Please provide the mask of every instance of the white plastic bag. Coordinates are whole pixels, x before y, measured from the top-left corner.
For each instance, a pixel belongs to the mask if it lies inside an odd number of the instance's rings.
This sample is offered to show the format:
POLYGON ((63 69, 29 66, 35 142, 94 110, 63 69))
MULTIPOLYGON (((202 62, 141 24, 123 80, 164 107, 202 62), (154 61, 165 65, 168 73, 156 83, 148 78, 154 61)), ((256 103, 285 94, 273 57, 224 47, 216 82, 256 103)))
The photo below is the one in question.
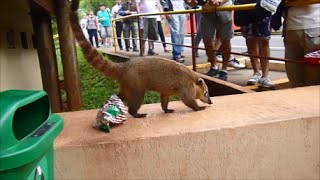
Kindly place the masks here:
POLYGON ((268 11, 270 11, 273 15, 276 12, 278 7, 281 2, 281 0, 261 0, 260 5, 262 7, 268 11))

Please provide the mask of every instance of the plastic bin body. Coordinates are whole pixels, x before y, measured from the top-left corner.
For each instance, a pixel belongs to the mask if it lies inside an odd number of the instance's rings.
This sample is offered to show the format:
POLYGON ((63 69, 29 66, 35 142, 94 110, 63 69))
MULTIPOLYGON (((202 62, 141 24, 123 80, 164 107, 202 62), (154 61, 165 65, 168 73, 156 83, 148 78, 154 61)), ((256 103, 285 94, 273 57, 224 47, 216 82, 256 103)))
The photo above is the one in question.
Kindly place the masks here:
POLYGON ((51 113, 49 99, 47 95, 44 91, 33 91, 11 90, 10 91, 0 92, 0 180, 11 179, 54 179, 53 142, 54 140, 63 129, 63 120, 60 116, 51 113))

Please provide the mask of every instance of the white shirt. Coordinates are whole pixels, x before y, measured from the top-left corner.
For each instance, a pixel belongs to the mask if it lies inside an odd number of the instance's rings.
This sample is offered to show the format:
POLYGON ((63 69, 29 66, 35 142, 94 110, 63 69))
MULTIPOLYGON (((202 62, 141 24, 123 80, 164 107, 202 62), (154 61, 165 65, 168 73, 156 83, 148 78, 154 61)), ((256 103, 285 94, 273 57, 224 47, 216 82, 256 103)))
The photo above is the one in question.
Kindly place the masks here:
POLYGON ((181 10, 185 10, 184 4, 184 0, 171 0, 171 1, 173 8, 174 11, 181 10))
POLYGON ((87 19, 82 18, 80 21, 80 24, 82 29, 86 29, 87 27, 87 19))
POLYGON ((120 3, 120 5, 117 4, 113 6, 111 12, 112 18, 117 18, 121 17, 118 13, 120 8, 122 7, 120 3))
MULTIPOLYGON (((138 3, 140 9, 140 13, 154 13, 158 11, 156 8, 157 0, 136 0, 136 3, 138 3)), ((156 18, 156 16, 142 16, 145 18, 156 18)))
POLYGON ((298 7, 290 7, 288 10, 288 16, 286 22, 286 26, 287 30, 297 30, 315 28, 320 27, 320 4, 313 4, 311 5, 304 6, 298 7))

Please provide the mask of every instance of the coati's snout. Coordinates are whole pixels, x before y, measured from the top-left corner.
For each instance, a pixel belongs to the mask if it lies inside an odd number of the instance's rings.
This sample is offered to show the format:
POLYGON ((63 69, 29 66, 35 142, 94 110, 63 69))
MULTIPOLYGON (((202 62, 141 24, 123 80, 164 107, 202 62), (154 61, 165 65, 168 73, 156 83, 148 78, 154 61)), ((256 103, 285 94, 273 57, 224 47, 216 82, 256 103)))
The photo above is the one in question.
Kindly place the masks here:
POLYGON ((212 104, 212 101, 211 101, 209 93, 208 88, 204 80, 205 79, 199 78, 197 82, 196 94, 196 98, 201 100, 201 101, 205 103, 212 104))

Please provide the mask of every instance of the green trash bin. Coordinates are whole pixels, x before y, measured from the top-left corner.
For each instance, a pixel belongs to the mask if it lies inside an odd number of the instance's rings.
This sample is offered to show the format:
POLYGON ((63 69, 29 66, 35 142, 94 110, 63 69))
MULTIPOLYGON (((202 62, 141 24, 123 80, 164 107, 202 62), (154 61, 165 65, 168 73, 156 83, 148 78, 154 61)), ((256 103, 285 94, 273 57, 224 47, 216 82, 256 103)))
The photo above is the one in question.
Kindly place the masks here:
POLYGON ((54 179, 54 167, 53 146, 53 142, 63 128, 63 120, 60 116, 51 113, 49 98, 45 91, 41 91, 8 90, 8 91, 0 92, 0 179, 4 180, 8 179, 12 180, 37 179, 54 179))

